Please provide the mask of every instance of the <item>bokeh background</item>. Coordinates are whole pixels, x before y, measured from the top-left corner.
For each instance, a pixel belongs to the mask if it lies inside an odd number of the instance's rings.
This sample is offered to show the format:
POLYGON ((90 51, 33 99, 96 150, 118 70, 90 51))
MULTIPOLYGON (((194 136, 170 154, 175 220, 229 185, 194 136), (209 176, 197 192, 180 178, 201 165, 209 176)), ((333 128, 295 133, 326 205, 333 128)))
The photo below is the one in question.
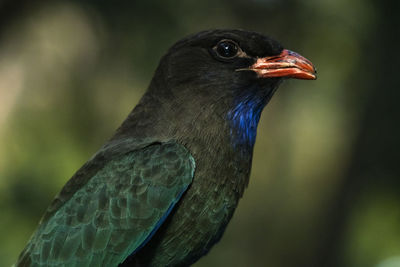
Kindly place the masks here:
POLYGON ((155 1, 1 0, 0 5, 0 238, 0 266, 11 266, 26 243, 50 201, 68 179, 113 133, 145 91, 160 58, 173 43, 184 36, 201 30, 215 28, 239 28, 257 31, 273 36, 289 48, 308 58, 318 67, 318 81, 290 80, 283 84, 263 113, 258 132, 250 184, 221 242, 194 266, 270 266, 274 267, 305 266, 400 267, 400 201, 399 144, 400 134, 399 41, 400 20, 396 14, 400 9, 399 1, 357 0, 249 0, 155 1))

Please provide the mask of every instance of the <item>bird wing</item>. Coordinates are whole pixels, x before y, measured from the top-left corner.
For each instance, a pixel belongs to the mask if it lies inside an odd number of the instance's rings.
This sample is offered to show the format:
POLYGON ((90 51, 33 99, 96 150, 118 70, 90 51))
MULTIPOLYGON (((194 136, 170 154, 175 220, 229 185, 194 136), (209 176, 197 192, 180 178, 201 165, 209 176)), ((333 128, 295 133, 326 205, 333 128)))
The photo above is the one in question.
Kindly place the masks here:
MULTIPOLYGON (((163 222, 191 183, 194 175, 195 163, 193 158, 185 147, 173 142, 150 144, 139 149, 115 155, 111 152, 104 153, 100 152, 92 161, 104 163, 101 168, 89 165, 80 170, 70 181, 78 179, 80 173, 92 173, 91 177, 82 182, 75 181, 69 182, 49 208, 37 230, 22 253, 17 266, 116 266, 138 250, 148 241, 163 222), (71 184, 78 184, 77 189, 72 194, 71 184)), ((119 150, 112 147, 104 151, 119 150)))

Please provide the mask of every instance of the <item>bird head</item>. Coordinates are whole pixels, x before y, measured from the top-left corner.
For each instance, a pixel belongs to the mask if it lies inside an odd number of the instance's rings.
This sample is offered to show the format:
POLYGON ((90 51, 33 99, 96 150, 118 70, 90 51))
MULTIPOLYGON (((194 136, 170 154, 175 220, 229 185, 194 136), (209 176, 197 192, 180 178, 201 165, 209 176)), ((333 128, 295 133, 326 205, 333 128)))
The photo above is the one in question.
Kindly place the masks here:
MULTIPOLYGON (((192 96, 197 89, 211 88, 208 93, 222 96, 231 92, 239 94, 255 84, 259 85, 261 90, 265 90, 269 87, 277 84, 281 80, 286 78, 309 79, 316 79, 316 73, 312 63, 305 58, 294 52, 283 48, 281 44, 269 37, 257 33, 240 30, 215 30, 213 31, 205 31, 188 37, 178 42, 170 48, 168 52, 161 61, 160 66, 164 73, 167 83, 173 88, 181 89, 185 87, 192 96)), ((182 95, 183 91, 179 91, 177 95, 182 95)))
POLYGON ((179 41, 169 49, 167 53, 161 60, 148 92, 161 102, 169 112, 175 110, 175 118, 182 117, 180 122, 187 121, 195 126, 197 120, 207 120, 213 113, 229 122, 231 134, 236 144, 254 145, 256 130, 262 110, 272 96, 280 82, 285 78, 308 79, 316 79, 316 72, 311 62, 294 52, 284 49, 281 44, 269 37, 257 33, 240 30, 212 30, 198 33, 179 41))

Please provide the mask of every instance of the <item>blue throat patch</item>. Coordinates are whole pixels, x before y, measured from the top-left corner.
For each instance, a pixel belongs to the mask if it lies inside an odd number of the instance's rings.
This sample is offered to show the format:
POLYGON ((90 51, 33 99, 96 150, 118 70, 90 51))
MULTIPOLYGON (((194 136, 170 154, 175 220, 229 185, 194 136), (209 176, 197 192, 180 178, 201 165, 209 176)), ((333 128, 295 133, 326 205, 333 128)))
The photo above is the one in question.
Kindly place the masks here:
POLYGON ((238 145, 243 145, 253 147, 255 142, 257 131, 257 126, 263 109, 266 103, 266 100, 257 96, 253 95, 249 95, 249 96, 242 98, 237 102, 235 106, 228 114, 228 118, 231 124, 231 129, 230 131, 234 147, 238 145))

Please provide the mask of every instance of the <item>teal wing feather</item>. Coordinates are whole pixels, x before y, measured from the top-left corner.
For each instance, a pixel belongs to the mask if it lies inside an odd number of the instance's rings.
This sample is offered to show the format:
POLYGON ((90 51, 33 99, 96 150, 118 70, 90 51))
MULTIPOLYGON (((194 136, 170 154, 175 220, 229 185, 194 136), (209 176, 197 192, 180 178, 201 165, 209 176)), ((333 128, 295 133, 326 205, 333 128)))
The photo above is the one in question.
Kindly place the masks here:
POLYGON ((19 266, 116 266, 145 244, 161 224, 183 193, 192 182, 195 166, 193 158, 184 146, 170 142, 168 143, 157 143, 114 157, 108 161, 61 205, 57 205, 58 209, 51 212, 51 216, 46 216, 32 237, 20 258, 19 266))

